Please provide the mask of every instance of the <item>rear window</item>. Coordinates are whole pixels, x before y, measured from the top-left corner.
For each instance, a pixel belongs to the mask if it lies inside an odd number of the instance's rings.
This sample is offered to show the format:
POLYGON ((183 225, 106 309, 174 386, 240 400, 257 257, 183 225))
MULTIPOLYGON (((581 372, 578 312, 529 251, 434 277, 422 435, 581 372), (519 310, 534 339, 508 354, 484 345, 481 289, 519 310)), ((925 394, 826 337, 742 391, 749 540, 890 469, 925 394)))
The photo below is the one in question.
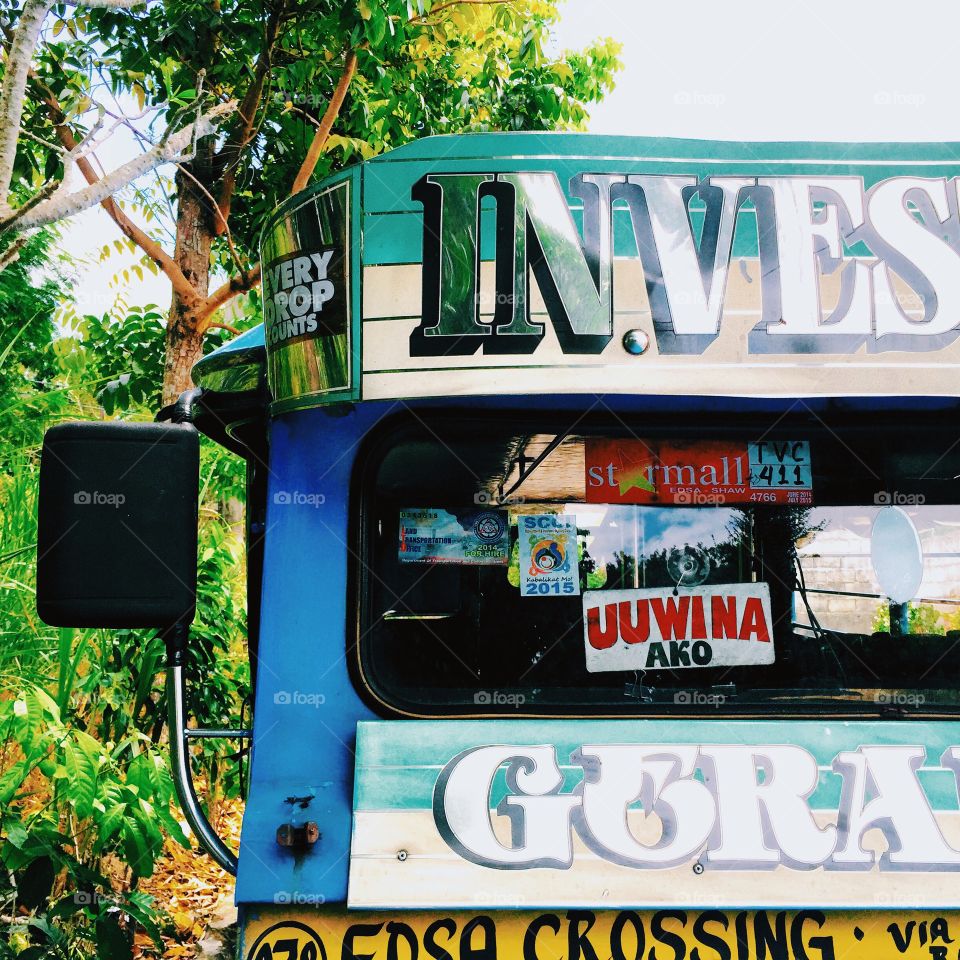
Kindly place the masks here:
POLYGON ((408 714, 588 714, 783 713, 953 714, 960 684, 960 443, 908 420, 827 426, 815 419, 741 422, 734 426, 643 423, 620 420, 492 419, 436 416, 430 420, 396 423, 369 446, 359 490, 358 619, 354 650, 361 680, 379 701, 408 714))

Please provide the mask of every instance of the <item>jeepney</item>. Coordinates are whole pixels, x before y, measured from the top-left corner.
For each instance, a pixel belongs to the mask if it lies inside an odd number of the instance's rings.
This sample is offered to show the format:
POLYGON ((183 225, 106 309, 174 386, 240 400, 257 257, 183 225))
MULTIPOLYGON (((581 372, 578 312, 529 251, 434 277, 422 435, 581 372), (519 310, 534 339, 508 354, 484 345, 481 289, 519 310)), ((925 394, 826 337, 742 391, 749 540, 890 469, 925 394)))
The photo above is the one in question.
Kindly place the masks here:
MULTIPOLYGON (((185 482, 162 491, 164 561, 124 593, 83 606, 83 621, 169 630, 172 750, 182 803, 201 844, 236 875, 243 960, 960 957, 960 152, 955 144, 725 143, 528 133, 428 138, 350 168, 289 200, 263 229, 263 324, 199 362, 195 390, 142 427, 109 485, 97 471, 118 425, 97 425, 100 459, 85 455, 77 433, 50 435, 45 472, 66 458, 96 489, 135 487, 88 535, 112 540, 137 527, 138 481, 179 455, 185 482), (190 487, 197 429, 247 457, 250 650, 255 683, 252 761, 239 856, 218 839, 192 791, 181 651, 190 642, 190 487)), ((79 622, 68 509, 41 514, 41 612, 53 622, 79 622)), ((128 555, 111 582, 137 577, 128 555)))

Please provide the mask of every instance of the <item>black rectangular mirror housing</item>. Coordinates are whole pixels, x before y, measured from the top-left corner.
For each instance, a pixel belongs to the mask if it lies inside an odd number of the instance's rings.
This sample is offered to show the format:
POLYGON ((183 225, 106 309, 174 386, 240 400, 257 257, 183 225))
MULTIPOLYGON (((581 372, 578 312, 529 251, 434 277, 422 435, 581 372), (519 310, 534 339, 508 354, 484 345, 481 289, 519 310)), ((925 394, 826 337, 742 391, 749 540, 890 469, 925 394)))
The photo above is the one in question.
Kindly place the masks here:
POLYGON ((199 440, 196 430, 189 424, 108 422, 72 422, 51 428, 45 435, 41 460, 38 522, 37 607, 40 619, 52 626, 123 628, 165 628, 193 621, 196 600, 199 440))

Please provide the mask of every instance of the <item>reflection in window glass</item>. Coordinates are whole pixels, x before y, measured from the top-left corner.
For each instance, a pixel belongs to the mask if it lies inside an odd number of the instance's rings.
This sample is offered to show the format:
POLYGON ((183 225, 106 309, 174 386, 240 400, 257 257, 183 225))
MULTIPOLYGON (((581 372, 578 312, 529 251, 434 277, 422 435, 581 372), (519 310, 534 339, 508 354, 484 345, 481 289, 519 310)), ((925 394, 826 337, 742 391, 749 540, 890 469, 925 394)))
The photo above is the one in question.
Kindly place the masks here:
MULTIPOLYGON (((882 506, 815 508, 810 511, 811 533, 798 544, 797 552, 806 580, 808 606, 822 626, 845 633, 860 634, 890 630, 890 605, 884 597, 871 560, 871 530, 882 506)), ((960 507, 949 505, 916 505, 903 508, 917 529, 923 553, 923 576, 916 599, 911 601, 902 623, 893 625, 900 633, 945 635, 949 630, 960 629, 960 507)), ((810 616, 797 593, 798 622, 809 627, 810 616)))
MULTIPOLYGON (((455 422, 394 431, 370 462, 363 493, 364 525, 358 655, 363 679, 380 699, 410 713, 651 714, 709 708, 724 713, 883 711, 888 708, 951 710, 957 706, 960 623, 960 509, 955 477, 960 476, 960 454, 945 456, 934 442, 911 430, 909 456, 888 436, 781 428, 809 454, 814 506, 794 505, 741 495, 731 504, 718 497, 694 504, 587 502, 584 444, 592 434, 455 422), (591 596, 602 616, 632 616, 634 643, 650 623, 650 643, 657 642, 666 621, 685 617, 687 638, 736 639, 714 621, 744 598, 762 598, 768 618, 752 639, 769 632, 773 655, 734 662, 682 663, 665 658, 629 659, 630 668, 588 669, 587 615, 591 596), (922 577, 915 596, 903 604, 885 597, 871 557, 871 533, 884 501, 877 488, 912 491, 903 509, 916 529, 922 551, 922 577), (576 589, 527 596, 519 556, 518 524, 525 516, 575 517, 576 589), (437 547, 425 563, 401 556, 400 539, 430 538, 430 527, 414 532, 402 525, 432 512, 465 541, 437 547), (479 548, 475 537, 498 535, 500 521, 505 529, 503 546, 479 548), (486 509, 498 522, 480 523, 486 509)), ((597 429, 599 437, 615 437, 627 427, 617 422, 597 429)), ((759 434, 743 433, 724 442, 745 447, 759 434)), ((677 450, 696 446, 696 438, 672 444, 677 450)))

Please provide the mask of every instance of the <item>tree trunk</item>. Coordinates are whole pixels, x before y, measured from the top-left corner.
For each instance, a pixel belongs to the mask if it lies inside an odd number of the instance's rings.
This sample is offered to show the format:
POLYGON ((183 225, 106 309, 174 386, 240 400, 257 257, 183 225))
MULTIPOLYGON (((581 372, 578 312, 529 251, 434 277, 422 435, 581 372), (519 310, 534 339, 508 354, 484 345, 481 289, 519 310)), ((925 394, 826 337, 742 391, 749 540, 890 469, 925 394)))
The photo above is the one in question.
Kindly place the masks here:
MULTIPOLYGON (((178 205, 174 259, 201 299, 208 296, 212 244, 214 239, 208 208, 209 202, 199 191, 192 179, 181 172, 177 174, 178 205)), ((165 359, 163 389, 163 405, 173 403, 183 391, 192 388, 191 368, 202 356, 202 336, 196 329, 197 321, 191 310, 192 305, 184 302, 174 290, 168 321, 165 340, 165 359)), ((193 164, 193 173, 197 177, 197 165, 193 164)))

